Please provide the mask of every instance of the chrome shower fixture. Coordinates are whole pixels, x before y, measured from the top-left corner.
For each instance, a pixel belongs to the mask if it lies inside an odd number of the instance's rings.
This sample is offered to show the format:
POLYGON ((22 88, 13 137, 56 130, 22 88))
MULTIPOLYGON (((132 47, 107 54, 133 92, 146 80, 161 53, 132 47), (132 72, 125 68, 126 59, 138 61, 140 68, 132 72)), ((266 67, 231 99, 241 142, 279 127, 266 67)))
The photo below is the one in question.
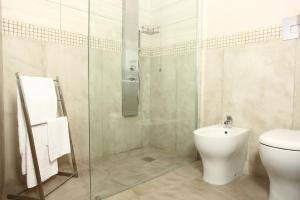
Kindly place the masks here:
POLYGON ((141 25, 140 32, 148 35, 152 35, 160 33, 160 26, 158 25, 143 25, 142 27, 141 25))

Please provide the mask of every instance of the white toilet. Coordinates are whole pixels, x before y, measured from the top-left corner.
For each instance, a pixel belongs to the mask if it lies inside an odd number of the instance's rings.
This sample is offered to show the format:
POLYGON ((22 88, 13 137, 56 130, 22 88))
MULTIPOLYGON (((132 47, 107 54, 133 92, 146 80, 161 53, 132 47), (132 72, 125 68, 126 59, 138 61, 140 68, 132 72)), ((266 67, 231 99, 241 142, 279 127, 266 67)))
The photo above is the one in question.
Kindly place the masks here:
POLYGON ((243 173, 244 164, 246 159, 247 154, 248 140, 249 130, 235 127, 229 128, 225 128, 221 126, 212 126, 208 127, 204 127, 194 131, 194 138, 196 147, 202 159, 203 169, 203 180, 211 184, 218 185, 223 185, 228 183, 243 173))
POLYGON ((300 131, 281 129, 277 129, 265 133, 261 135, 259 139, 260 143, 260 156, 263 164, 268 174, 270 181, 270 191, 269 200, 300 200, 300 131))

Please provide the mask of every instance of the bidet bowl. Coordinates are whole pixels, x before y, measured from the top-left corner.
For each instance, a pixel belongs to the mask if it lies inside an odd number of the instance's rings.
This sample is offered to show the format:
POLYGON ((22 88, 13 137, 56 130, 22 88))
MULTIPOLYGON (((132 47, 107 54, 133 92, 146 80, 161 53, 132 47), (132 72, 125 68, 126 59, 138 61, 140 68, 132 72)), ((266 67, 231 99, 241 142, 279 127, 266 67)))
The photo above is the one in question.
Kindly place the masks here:
POLYGON ((228 183, 243 173, 244 164, 246 160, 247 154, 248 141, 249 131, 248 129, 232 127, 233 128, 225 128, 221 126, 217 125, 215 126, 211 126, 198 129, 194 131, 194 138, 196 147, 202 159, 203 169, 203 180, 211 184, 219 185, 223 185, 228 183))

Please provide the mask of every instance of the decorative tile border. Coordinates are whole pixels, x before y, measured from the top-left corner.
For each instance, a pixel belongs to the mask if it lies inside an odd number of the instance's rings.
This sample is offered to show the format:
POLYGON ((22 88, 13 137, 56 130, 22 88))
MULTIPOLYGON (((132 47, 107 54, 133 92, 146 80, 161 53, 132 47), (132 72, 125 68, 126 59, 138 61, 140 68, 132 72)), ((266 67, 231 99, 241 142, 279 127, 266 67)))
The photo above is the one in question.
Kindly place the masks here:
MULTIPOLYGON (((282 33, 282 29, 280 25, 276 25, 274 26, 257 29, 250 31, 238 33, 215 37, 210 37, 203 40, 198 43, 198 48, 207 49, 224 48, 238 46, 242 46, 254 43, 276 40, 281 39, 282 33)), ((152 48, 148 49, 147 54, 149 56, 173 55, 181 55, 193 53, 197 47, 195 39, 190 41, 188 41, 170 46, 166 47, 162 47, 152 48)))
POLYGON ((179 43, 165 47, 158 47, 142 49, 141 51, 141 55, 146 56, 151 56, 156 57, 154 56, 172 55, 180 55, 191 54, 195 52, 196 46, 196 41, 194 40, 189 40, 191 41, 187 41, 180 43, 179 43))
MULTIPOLYGON (((88 36, 81 34, 64 31, 57 29, 39 26, 27 23, 3 18, 2 21, 2 33, 5 35, 9 35, 18 37, 38 40, 48 42, 52 42, 79 47, 88 47, 88 36)), ((198 47, 205 49, 222 48, 247 45, 248 44, 280 39, 282 30, 280 25, 276 25, 274 26, 268 27, 245 32, 238 33, 215 37, 209 37, 199 42, 198 47)), ((192 40, 165 47, 143 48, 140 53, 143 57, 144 56, 180 55, 189 54, 194 52, 197 46, 195 40, 192 40)), ((90 39, 90 47, 92 48, 115 52, 122 52, 122 42, 118 41, 108 40, 91 36, 90 39)))
POLYGON ((12 20, 3 18, 2 21, 2 33, 5 35, 9 35, 24 38, 39 40, 47 42, 53 42, 68 45, 80 47, 87 47, 87 36, 81 34, 77 34, 52 28, 44 27, 35 25, 12 20))
POLYGON ((237 46, 241 46, 253 43, 275 40, 280 39, 282 34, 281 35, 282 31, 281 25, 276 25, 268 27, 252 30, 250 31, 231 34, 226 35, 217 37, 211 37, 207 38, 201 42, 200 41, 200 46, 205 49, 218 48, 230 47, 237 46))
MULTIPOLYGON (((86 35, 75 33, 64 31, 57 29, 40 26, 13 20, 2 18, 2 34, 7 35, 14 36, 24 38, 38 40, 48 42, 53 42, 61 44, 79 47, 88 47, 88 36, 86 35)), ((90 42, 91 48, 100 49, 116 52, 121 52, 122 46, 123 43, 111 40, 106 40, 94 37, 90 37, 90 42)))
POLYGON ((115 52, 121 52, 122 50, 122 42, 120 42, 112 40, 103 39, 95 37, 90 37, 90 44, 91 48, 105 50, 115 52))

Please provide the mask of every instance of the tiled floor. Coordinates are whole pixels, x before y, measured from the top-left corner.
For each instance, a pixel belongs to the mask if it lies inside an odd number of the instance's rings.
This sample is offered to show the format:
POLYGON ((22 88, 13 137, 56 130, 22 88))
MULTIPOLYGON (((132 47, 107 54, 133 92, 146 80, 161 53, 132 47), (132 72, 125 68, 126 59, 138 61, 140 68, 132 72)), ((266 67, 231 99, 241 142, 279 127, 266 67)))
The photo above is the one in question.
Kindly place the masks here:
POLYGON ((137 185, 145 182, 152 179, 160 176, 171 171, 173 171, 187 164, 192 162, 192 158, 181 157, 175 154, 175 153, 163 151, 155 148, 142 148, 111 156, 105 158, 97 159, 92 163, 92 176, 91 180, 92 186, 92 197, 104 198, 125 190, 137 185))
MULTIPOLYGON (((171 152, 162 151, 162 150, 154 148, 142 148, 106 157, 99 158, 91 160, 91 180, 89 174, 89 166, 80 164, 79 171, 79 178, 74 178, 50 195, 47 200, 64 200, 68 199, 77 200, 89 200, 90 194, 90 187, 92 199, 102 199, 118 193, 155 178, 184 166, 192 162, 192 158, 181 157, 171 152)), ((47 182, 45 186, 46 193, 64 180, 66 178, 56 177, 47 182)), ((16 188, 11 188, 11 191, 19 191, 22 189, 16 188)), ((34 193, 27 195, 35 197, 34 193)))
MULTIPOLYGON (((172 154, 154 149, 141 149, 120 154, 92 162, 92 200, 98 200, 102 199, 109 200, 195 200, 268 200, 268 183, 266 179, 250 176, 243 176, 224 186, 216 186, 210 185, 202 181, 201 163, 197 162, 191 163, 187 160, 181 159, 172 154), (146 162, 150 158, 154 158, 153 162, 146 162), (115 193, 118 193, 112 196, 108 196, 115 193), (146 161, 142 159, 146 157, 146 161)), ((88 166, 80 169, 80 177, 69 182, 50 195, 47 200, 90 200, 90 183, 89 170, 88 166)), ((48 188, 56 184, 59 180, 55 179, 48 188)))
POLYGON ((224 186, 217 186, 209 185, 201 180, 202 175, 200 162, 196 162, 194 163, 174 171, 150 181, 105 199, 106 200, 268 200, 268 184, 266 179, 249 176, 243 176, 224 186))

